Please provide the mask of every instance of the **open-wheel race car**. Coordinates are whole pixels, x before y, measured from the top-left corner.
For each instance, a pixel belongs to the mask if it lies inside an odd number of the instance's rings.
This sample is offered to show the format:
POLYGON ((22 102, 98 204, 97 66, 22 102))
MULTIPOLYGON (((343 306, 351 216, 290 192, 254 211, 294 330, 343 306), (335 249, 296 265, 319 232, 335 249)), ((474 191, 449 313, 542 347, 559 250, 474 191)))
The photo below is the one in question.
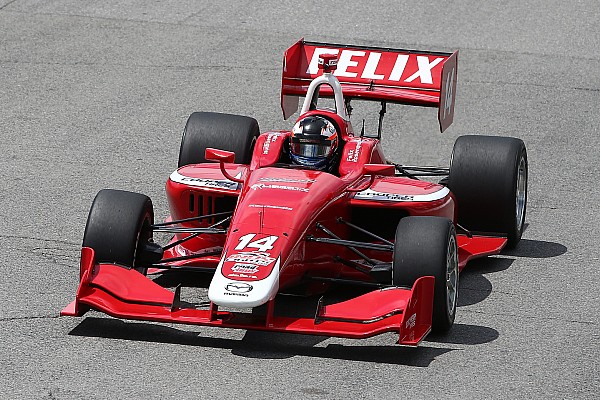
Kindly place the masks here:
POLYGON ((365 338, 385 332, 398 332, 400 345, 416 346, 431 331, 444 332, 451 328, 455 319, 460 272, 472 258, 498 254, 504 247, 517 245, 523 232, 527 194, 527 157, 524 142, 515 138, 487 136, 462 136, 455 141, 450 168, 409 166, 388 162, 380 142, 382 121, 388 102, 437 108, 441 132, 453 122, 458 52, 448 53, 318 43, 299 40, 284 55, 281 100, 285 120, 298 110, 300 96, 305 98, 294 129, 260 133, 257 121, 250 117, 196 111, 188 119, 181 143, 178 169, 170 175, 166 187, 171 216, 156 224, 151 200, 142 194, 106 189, 99 192, 92 205, 85 229, 80 267, 80 282, 75 299, 60 314, 79 317, 92 308, 118 318, 354 338, 365 338), (183 283, 173 288, 161 286, 158 278, 176 270, 212 274, 204 307, 180 300, 183 283), (354 131, 350 122, 352 99, 378 101, 381 105, 378 131, 370 135, 354 131), (281 314, 275 304, 287 294, 314 297, 314 313, 302 316, 281 314), (361 289, 335 303, 322 300, 330 287, 354 287, 361 289), (154 232, 173 234, 164 247, 154 242, 154 232), (329 107, 320 106, 319 99, 327 99, 329 107))

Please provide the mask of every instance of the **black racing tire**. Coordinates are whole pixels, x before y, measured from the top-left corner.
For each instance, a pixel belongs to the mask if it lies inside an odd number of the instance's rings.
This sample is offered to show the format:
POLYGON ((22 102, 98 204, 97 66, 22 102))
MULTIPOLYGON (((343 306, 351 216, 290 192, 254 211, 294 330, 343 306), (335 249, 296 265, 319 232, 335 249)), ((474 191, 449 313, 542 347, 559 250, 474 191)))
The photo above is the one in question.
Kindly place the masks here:
POLYGON ((458 296, 459 271, 458 266, 458 253, 455 229, 452 221, 446 218, 429 216, 410 216, 401 219, 398 225, 395 238, 392 274, 392 282, 394 286, 411 287, 418 278, 425 276, 431 276, 435 277, 432 323, 432 332, 447 332, 452 327, 455 318, 458 296))
POLYGON ((455 142, 448 181, 448 187, 456 197, 458 213, 457 222, 468 231, 499 233, 507 236, 509 248, 517 245, 521 238, 524 229, 527 198, 527 189, 528 167, 526 147, 521 139, 508 137, 474 136, 460 136, 455 142))
POLYGON ((184 130, 180 147, 178 167, 206 162, 204 150, 208 147, 235 152, 235 163, 250 164, 253 148, 259 133, 258 123, 254 118, 236 115, 207 112, 194 112, 189 117, 184 130))
POLYGON ((149 256, 143 252, 150 248, 156 247, 152 241, 153 206, 149 197, 141 194, 118 190, 104 189, 97 194, 90 209, 83 239, 83 246, 94 248, 96 262, 113 263, 133 268, 145 274, 149 256))

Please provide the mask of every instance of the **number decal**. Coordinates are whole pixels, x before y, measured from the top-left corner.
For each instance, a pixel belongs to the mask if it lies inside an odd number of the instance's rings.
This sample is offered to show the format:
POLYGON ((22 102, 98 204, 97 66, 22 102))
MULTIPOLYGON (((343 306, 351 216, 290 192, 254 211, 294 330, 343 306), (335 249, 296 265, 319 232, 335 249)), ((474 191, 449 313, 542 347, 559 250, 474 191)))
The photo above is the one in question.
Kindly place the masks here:
POLYGON ((241 250, 245 248, 256 234, 248 234, 239 238, 239 242, 241 242, 237 245, 235 249, 237 250, 241 250))
POLYGON ((252 234, 247 234, 239 238, 239 244, 235 248, 235 250, 243 250, 247 248, 257 249, 257 251, 262 252, 266 252, 274 248, 274 244, 278 238, 278 236, 269 236, 253 241, 252 240, 257 234, 251 233, 252 234))

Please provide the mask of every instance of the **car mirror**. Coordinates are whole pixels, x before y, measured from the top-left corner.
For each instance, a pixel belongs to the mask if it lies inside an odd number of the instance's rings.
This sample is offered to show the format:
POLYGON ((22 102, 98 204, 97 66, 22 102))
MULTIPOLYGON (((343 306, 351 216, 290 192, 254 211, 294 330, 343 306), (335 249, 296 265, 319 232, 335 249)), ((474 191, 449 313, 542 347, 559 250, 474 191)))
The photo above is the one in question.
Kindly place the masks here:
POLYGON ((363 174, 372 176, 376 175, 389 176, 395 176, 395 166, 390 164, 365 164, 363 168, 363 174))
POLYGON ((377 175, 390 176, 395 176, 395 166, 388 164, 365 164, 362 171, 363 175, 370 175, 370 178, 366 185, 358 188, 348 188, 347 191, 350 192, 358 192, 366 190, 370 188, 374 181, 377 175))
POLYGON ((211 161, 216 161, 226 163, 233 163, 235 159, 235 153, 233 152, 211 148, 206 148, 205 153, 205 159, 211 161))
POLYGON ((213 161, 218 161, 220 165, 220 169, 224 176, 229 180, 234 182, 243 183, 244 179, 240 179, 233 176, 225 169, 225 163, 233 163, 235 158, 235 153, 233 152, 211 148, 206 148, 205 152, 205 156, 206 160, 213 161))

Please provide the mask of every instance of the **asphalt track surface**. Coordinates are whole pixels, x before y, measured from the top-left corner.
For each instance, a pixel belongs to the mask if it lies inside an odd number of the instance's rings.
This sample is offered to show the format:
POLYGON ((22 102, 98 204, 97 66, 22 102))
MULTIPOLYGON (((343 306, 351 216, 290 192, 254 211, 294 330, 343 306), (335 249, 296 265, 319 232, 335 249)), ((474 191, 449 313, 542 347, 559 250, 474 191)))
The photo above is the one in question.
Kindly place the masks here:
POLYGON ((0 183, 0 399, 217 398, 599 398, 600 318, 599 181, 600 175, 600 4, 594 0, 475 1, 355 2, 240 1, 209 4, 184 0, 157 2, 0 0, 0 183), (78 255, 89 206, 96 192, 106 186, 149 194, 159 218, 168 215, 163 183, 176 166, 181 130, 192 111, 220 111, 257 117, 262 130, 290 128, 279 110, 280 70, 283 51, 302 36, 317 41, 445 51, 460 50, 455 123, 445 134, 439 134, 434 110, 390 106, 384 127, 384 145, 388 158, 405 164, 448 165, 454 139, 463 134, 509 135, 525 140, 530 162, 529 198, 526 233, 516 250, 475 262, 462 275, 457 321, 449 335, 429 337, 417 350, 395 346, 396 335, 387 334, 363 341, 123 321, 93 312, 82 318, 57 317, 60 310, 73 299, 77 285, 78 255))

